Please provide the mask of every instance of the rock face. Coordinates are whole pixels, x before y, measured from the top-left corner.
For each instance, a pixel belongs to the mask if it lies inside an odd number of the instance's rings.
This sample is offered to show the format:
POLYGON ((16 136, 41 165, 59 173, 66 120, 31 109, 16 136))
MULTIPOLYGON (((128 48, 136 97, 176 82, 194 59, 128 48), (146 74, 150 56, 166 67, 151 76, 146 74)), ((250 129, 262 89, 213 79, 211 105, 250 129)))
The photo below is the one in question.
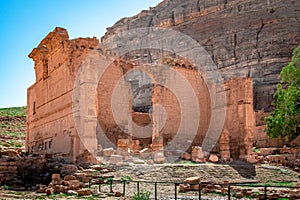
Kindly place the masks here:
POLYGON ((279 79, 280 69, 290 61, 292 50, 300 43, 300 2, 296 0, 289 0, 285 1, 277 0, 213 0, 165 0, 155 7, 143 11, 138 15, 128 18, 124 18, 119 21, 113 26, 107 29, 107 34, 101 39, 104 43, 111 36, 122 31, 145 27, 168 27, 181 32, 191 37, 200 43, 209 53, 218 67, 219 71, 226 80, 235 77, 251 77, 254 81, 254 109, 259 110, 271 111, 271 101, 279 79))

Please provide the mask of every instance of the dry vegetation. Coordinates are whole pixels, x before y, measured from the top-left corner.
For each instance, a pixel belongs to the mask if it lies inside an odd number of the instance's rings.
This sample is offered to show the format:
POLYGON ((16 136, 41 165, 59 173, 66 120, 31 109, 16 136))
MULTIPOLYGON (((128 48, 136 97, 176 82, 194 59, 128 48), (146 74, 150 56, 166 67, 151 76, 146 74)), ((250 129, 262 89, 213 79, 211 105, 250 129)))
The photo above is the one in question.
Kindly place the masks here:
POLYGON ((12 108, 0 108, 0 148, 4 149, 5 148, 19 148, 24 147, 25 143, 26 127, 26 107, 16 107, 12 108))

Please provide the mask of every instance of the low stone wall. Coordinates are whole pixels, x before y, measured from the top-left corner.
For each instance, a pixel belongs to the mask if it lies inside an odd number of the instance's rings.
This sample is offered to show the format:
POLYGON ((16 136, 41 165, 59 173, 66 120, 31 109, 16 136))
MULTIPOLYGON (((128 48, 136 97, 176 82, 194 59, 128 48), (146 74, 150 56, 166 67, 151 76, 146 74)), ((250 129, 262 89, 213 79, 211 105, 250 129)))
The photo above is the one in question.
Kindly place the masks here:
POLYGON ((17 177, 17 160, 16 158, 12 158, 8 157, 9 158, 0 158, 0 185, 6 185, 11 183, 15 181, 16 181, 17 177))
POLYGON ((20 148, 21 149, 0 149, 0 186, 8 185, 10 189, 29 190, 36 190, 36 184, 41 184, 48 185, 51 181, 51 174, 59 173, 64 176, 66 175, 75 173, 78 167, 81 168, 85 168, 89 166, 93 163, 98 163, 94 159, 89 153, 85 153, 81 154, 77 158, 75 163, 71 163, 69 159, 67 159, 65 155, 57 154, 44 154, 46 155, 33 154, 27 155, 24 149, 20 148))
POLYGON ((291 148, 287 147, 288 148, 260 148, 257 154, 256 158, 259 163, 274 165, 280 165, 289 167, 294 170, 300 172, 300 147, 295 148, 291 148))

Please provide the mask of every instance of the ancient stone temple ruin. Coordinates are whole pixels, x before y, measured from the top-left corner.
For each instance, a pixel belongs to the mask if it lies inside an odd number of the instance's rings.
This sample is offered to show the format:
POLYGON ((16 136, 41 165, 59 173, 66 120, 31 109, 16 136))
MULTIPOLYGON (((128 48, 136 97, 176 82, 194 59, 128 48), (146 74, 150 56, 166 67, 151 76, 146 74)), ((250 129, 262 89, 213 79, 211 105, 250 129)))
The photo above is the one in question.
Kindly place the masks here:
POLYGON ((46 38, 42 41, 38 47, 34 49, 28 56, 35 61, 35 67, 36 83, 28 89, 27 124, 27 134, 26 143, 28 152, 62 153, 71 157, 78 155, 80 150, 80 143, 74 125, 72 111, 72 92, 76 73, 82 61, 90 51, 98 45, 98 39, 92 38, 70 40, 67 31, 61 28, 56 28, 53 32, 49 33, 46 38))
POLYGON ((155 160, 162 161, 170 155, 180 154, 184 151, 191 152, 193 147, 199 147, 217 155, 223 160, 240 159, 251 161, 251 150, 253 146, 262 147, 283 145, 285 141, 269 139, 264 132, 265 126, 263 119, 271 109, 272 96, 279 79, 280 69, 289 61, 292 49, 299 44, 300 36, 299 13, 295 9, 299 2, 290 0, 283 3, 279 1, 219 1, 187 1, 173 1, 165 0, 156 7, 141 13, 131 18, 124 18, 110 28, 100 42, 97 38, 84 38, 70 39, 66 29, 56 28, 45 37, 41 42, 28 56, 33 59, 36 78, 36 82, 28 89, 26 150, 31 153, 47 153, 61 155, 73 161, 86 151, 96 156, 103 155, 102 149, 113 147, 115 151, 111 153, 125 156, 147 152, 155 160), (164 27, 184 33, 204 47, 216 67, 215 71, 222 76, 222 88, 215 84, 208 84, 205 75, 192 60, 162 50, 144 49, 132 51, 125 55, 118 55, 118 49, 128 41, 116 41, 111 49, 105 46, 111 37, 126 29, 149 27, 164 27), (207 134, 212 127, 219 124, 223 125, 219 129, 212 132, 217 134, 207 134), (189 82, 189 87, 181 83, 181 79, 189 82), (194 91, 186 94, 180 91, 194 91), (283 31, 287 29, 289 23, 288 34, 283 31))

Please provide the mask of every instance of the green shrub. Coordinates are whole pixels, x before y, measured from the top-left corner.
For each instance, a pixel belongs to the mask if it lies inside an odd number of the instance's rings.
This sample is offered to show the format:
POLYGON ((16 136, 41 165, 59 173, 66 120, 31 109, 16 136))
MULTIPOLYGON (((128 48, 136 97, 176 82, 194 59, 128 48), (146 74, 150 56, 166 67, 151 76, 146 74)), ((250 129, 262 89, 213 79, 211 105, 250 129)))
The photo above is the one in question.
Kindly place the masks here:
POLYGON ((141 191, 138 193, 134 193, 133 200, 149 200, 150 198, 150 192, 148 191, 141 191))

